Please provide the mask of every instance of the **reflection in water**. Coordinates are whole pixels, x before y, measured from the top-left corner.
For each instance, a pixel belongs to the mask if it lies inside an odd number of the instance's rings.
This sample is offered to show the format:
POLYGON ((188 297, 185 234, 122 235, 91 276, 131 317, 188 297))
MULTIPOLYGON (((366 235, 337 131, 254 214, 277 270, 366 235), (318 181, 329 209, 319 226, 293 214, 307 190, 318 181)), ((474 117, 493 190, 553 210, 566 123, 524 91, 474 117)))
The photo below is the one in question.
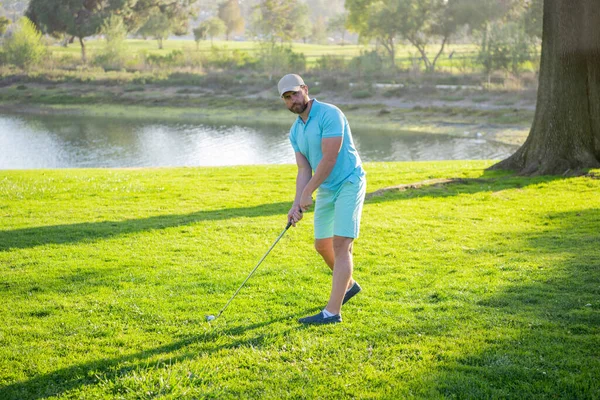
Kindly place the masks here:
MULTIPOLYGON (((0 116, 0 169, 63 168, 88 167, 207 166, 295 163, 294 155, 287 138, 287 130, 268 126, 257 129, 237 126, 213 126, 193 124, 146 123, 138 121, 118 121, 99 118, 88 118, 57 116, 0 116)), ((469 159, 498 159, 508 157, 516 147, 472 138, 459 138, 440 135, 394 135, 355 131, 354 136, 357 147, 364 161, 411 161, 469 159)))

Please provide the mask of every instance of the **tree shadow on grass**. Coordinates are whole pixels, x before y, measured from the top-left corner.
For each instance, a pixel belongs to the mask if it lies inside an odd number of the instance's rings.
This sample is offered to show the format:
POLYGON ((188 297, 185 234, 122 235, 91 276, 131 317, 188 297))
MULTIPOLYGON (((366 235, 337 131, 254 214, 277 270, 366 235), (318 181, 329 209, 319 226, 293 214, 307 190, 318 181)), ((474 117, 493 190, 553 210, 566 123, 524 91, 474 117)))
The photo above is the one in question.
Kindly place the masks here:
POLYGON ((162 356, 165 363, 174 364, 195 359, 202 355, 211 355, 222 350, 233 349, 245 346, 260 347, 269 344, 272 337, 285 335, 289 332, 305 328, 300 325, 288 329, 284 331, 279 330, 272 333, 262 330, 251 337, 246 337, 248 332, 299 317, 316 310, 313 308, 249 325, 241 325, 229 327, 222 327, 223 322, 219 320, 213 322, 211 330, 200 334, 186 336, 180 340, 161 346, 121 357, 91 361, 87 363, 74 365, 45 374, 37 376, 27 380, 0 387, 0 399, 12 400, 41 399, 56 396, 60 396, 68 392, 90 385, 97 385, 100 380, 107 381, 115 381, 120 377, 132 371, 142 372, 154 368, 157 362, 154 358, 162 356), (224 344, 222 338, 227 338, 224 344))
MULTIPOLYGON (((261 204, 256 206, 192 212, 188 214, 175 214, 120 221, 86 222, 82 223, 36 227, 10 230, 0 230, 0 251, 29 248, 51 244, 68 244, 105 239, 133 233, 188 225, 203 221, 227 220, 233 218, 281 215, 283 219, 291 204, 287 202, 261 204)), ((386 188, 367 194, 366 205, 419 197, 447 197, 462 194, 472 194, 484 191, 497 191, 553 181, 563 177, 540 177, 529 179, 524 186, 523 179, 501 172, 485 171, 480 178, 466 179, 461 178, 405 185, 393 188, 386 188)))
POLYGON ((103 239, 145 231, 188 225, 203 221, 225 220, 235 218, 245 217, 249 218, 263 216, 282 215, 282 219, 285 223, 285 216, 291 204, 287 202, 279 202, 255 206, 204 211, 199 211, 187 214, 160 215, 146 218, 118 221, 87 222, 83 223, 47 226, 8 230, 0 230, 0 251, 29 248, 51 244, 66 244, 103 239))
POLYGON ((376 190, 367 194, 366 199, 366 204, 372 204, 405 199, 411 199, 423 197, 449 197, 464 194, 473 194, 481 192, 496 192, 511 189, 518 189, 533 185, 537 185, 568 178, 560 176, 543 176, 528 178, 521 177, 505 171, 485 171, 479 178, 446 178, 426 180, 419 182, 397 185, 376 190))
MULTIPOLYGON (((477 305, 479 317, 495 321, 491 334, 479 339, 476 345, 468 346, 463 353, 440 364, 439 368, 418 382, 419 387, 435 388, 435 395, 450 398, 511 398, 518 394, 526 398, 562 398, 585 399, 600 398, 600 346, 600 251, 600 209, 588 209, 583 211, 556 213, 549 216, 555 223, 551 228, 517 233, 528 251, 525 260, 529 265, 519 274, 514 274, 520 267, 518 260, 505 272, 513 275, 504 289, 480 300, 477 305), (542 262, 548 256, 553 263, 542 262)), ((484 251, 504 251, 495 247, 484 251)))

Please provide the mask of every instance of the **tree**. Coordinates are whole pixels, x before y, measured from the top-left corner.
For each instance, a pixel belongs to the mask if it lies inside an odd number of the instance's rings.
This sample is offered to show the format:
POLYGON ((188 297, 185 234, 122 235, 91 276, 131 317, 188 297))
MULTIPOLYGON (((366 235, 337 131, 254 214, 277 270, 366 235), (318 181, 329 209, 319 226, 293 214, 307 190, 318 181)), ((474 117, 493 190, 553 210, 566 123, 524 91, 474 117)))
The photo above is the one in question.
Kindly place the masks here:
POLYGON ((478 57, 478 61, 483 65, 489 81, 492 72, 501 69, 511 73, 516 76, 519 76, 523 63, 532 59, 532 54, 535 48, 532 38, 527 35, 522 23, 510 21, 494 21, 487 24, 481 34, 482 37, 478 57))
POLYGON ((260 37, 262 41, 271 43, 271 47, 275 47, 277 42, 283 43, 292 41, 294 30, 294 22, 291 17, 295 8, 295 0, 262 0, 255 8, 252 26, 254 33, 260 37))
POLYGON ((310 11, 308 5, 303 3, 299 3, 293 8, 291 17, 294 19, 293 32, 293 39, 301 39, 305 43, 311 35, 313 31, 313 25, 310 19, 310 11))
POLYGON ((288 44, 297 34, 298 30, 295 29, 296 18, 293 13, 299 10, 295 0, 262 0, 254 7, 253 20, 251 26, 253 33, 259 37, 261 41, 260 49, 258 55, 258 64, 261 69, 269 74, 269 79, 290 70, 301 72, 305 69, 306 60, 303 54, 294 53, 288 44))
POLYGON ((85 64, 87 59, 84 39, 90 36, 98 35, 101 31, 103 26, 110 16, 115 15, 122 17, 128 32, 136 31, 149 17, 154 11, 158 10, 170 18, 181 17, 190 13, 192 6, 196 0, 139 0, 135 1, 115 0, 31 0, 28 7, 26 14, 42 32, 54 35, 66 34, 79 39, 82 53, 82 60, 85 64))
POLYGON ((327 26, 324 17, 317 17, 317 18, 312 28, 312 42, 319 44, 325 44, 327 41, 327 26))
POLYGON ((528 35, 541 39, 542 35, 543 4, 543 0, 531 0, 527 5, 524 15, 525 29, 528 35))
POLYGON ((214 17, 203 22, 200 26, 204 27, 206 34, 211 40, 211 46, 214 37, 219 36, 226 33, 227 28, 224 22, 220 18, 214 17))
POLYGON ((576 174, 588 168, 600 168, 600 3, 596 0, 544 0, 543 8, 542 48, 537 103, 533 123, 525 143, 510 157, 493 166, 492 169, 505 169, 514 170, 523 175, 559 175, 576 174))
POLYGON ((166 15, 158 12, 151 15, 144 25, 136 32, 144 38, 151 37, 158 41, 158 48, 163 50, 163 41, 167 39, 171 31, 171 23, 166 15))
POLYGON ((315 20, 319 17, 323 17, 326 21, 344 11, 344 0, 305 0, 306 5, 309 7, 311 14, 312 19, 315 20))
POLYGON ((328 21, 328 25, 327 27, 330 32, 336 33, 340 34, 342 40, 341 44, 344 45, 344 41, 345 35, 347 31, 346 26, 348 15, 347 13, 341 13, 333 17, 328 21))
POLYGON ((5 34, 11 22, 8 18, 4 17, 0 17, 0 36, 5 34))
POLYGON ((238 0, 227 0, 219 5, 218 16, 224 23, 226 27, 225 33, 226 35, 226 40, 229 40, 231 34, 235 33, 239 33, 243 32, 244 28, 244 21, 238 0))
POLYGON ((207 33, 208 27, 202 24, 197 27, 193 29, 194 39, 196 43, 196 47, 198 51, 199 48, 199 44, 201 40, 205 40, 207 36, 207 33))
MULTIPOLYGON (((430 72, 434 72, 437 61, 451 37, 461 27, 468 23, 478 23, 480 19, 488 17, 494 8, 493 4, 498 4, 498 0, 347 0, 345 6, 348 11, 348 27, 359 34, 364 39, 375 39, 387 50, 392 66, 395 66, 396 46, 396 41, 399 37, 409 42, 416 48, 425 64, 426 70, 430 72), (428 55, 427 48, 433 41, 439 44, 437 52, 432 56, 428 55)), ((514 0, 502 0, 507 4, 514 0)))
POLYGON ((26 17, 22 17, 17 23, 17 27, 5 41, 4 46, 5 56, 8 63, 24 68, 28 68, 40 63, 47 50, 45 45, 42 41, 42 35, 31 21, 26 17))
MULTIPOLYGON (((5 34, 11 22, 11 20, 10 20, 4 16, 0 16, 0 36, 5 34)), ((7 11, 4 9, 5 5, 4 4, 0 3, 0 10, 4 12, 7 11)))
POLYGON ((3 0, 2 5, 3 15, 8 17, 13 21, 11 22, 16 22, 24 13, 27 8, 28 4, 28 0, 3 0))
POLYGON ((126 38, 126 29, 123 22, 123 19, 117 15, 113 15, 105 21, 102 27, 102 31, 105 40, 103 48, 98 53, 95 58, 95 62, 100 65, 106 70, 110 69, 115 70, 122 69, 125 63, 126 53, 125 43, 124 42, 126 38))
POLYGON ((400 32, 398 21, 396 21, 399 17, 394 9, 394 6, 390 0, 377 1, 373 0, 346 0, 345 5, 348 12, 348 27, 355 32, 359 34, 361 40, 375 39, 382 44, 388 53, 391 65, 395 67, 396 49, 396 39, 400 32))

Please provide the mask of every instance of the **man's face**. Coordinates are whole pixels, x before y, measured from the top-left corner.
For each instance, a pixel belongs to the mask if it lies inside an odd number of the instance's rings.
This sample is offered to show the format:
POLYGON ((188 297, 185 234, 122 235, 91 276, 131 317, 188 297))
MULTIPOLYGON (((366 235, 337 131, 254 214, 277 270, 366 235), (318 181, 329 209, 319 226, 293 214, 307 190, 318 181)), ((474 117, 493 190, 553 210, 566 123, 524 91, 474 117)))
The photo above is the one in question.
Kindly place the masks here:
POLYGON ((287 108, 292 112, 296 114, 302 114, 306 109, 309 103, 308 90, 306 86, 302 86, 300 90, 295 92, 290 91, 285 93, 282 97, 285 103, 287 108))

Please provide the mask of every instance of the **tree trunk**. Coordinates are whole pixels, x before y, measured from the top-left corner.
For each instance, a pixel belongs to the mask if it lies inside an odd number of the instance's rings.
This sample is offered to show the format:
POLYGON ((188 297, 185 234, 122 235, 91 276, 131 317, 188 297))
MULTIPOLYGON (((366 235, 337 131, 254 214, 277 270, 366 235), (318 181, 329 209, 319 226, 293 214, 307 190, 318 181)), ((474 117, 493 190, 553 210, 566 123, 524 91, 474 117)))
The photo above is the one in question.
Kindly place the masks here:
POLYGON ((436 64, 439 58, 444 51, 445 46, 448 40, 448 35, 445 35, 443 38, 440 48, 434 59, 431 64, 431 72, 432 74, 435 70, 436 64))
POLYGON ((379 41, 387 51, 390 58, 391 65, 394 70, 396 66, 395 59, 396 55, 395 50, 394 36, 390 37, 384 38, 379 41))
POLYGON ((80 47, 81 45, 82 62, 83 64, 87 64, 87 60, 85 44, 83 38, 81 37, 79 37, 80 47))
POLYGON ((596 0, 544 0, 542 50, 536 110, 533 123, 527 141, 511 156, 490 168, 514 170, 523 175, 577 175, 587 168, 600 168, 600 2, 596 0))

